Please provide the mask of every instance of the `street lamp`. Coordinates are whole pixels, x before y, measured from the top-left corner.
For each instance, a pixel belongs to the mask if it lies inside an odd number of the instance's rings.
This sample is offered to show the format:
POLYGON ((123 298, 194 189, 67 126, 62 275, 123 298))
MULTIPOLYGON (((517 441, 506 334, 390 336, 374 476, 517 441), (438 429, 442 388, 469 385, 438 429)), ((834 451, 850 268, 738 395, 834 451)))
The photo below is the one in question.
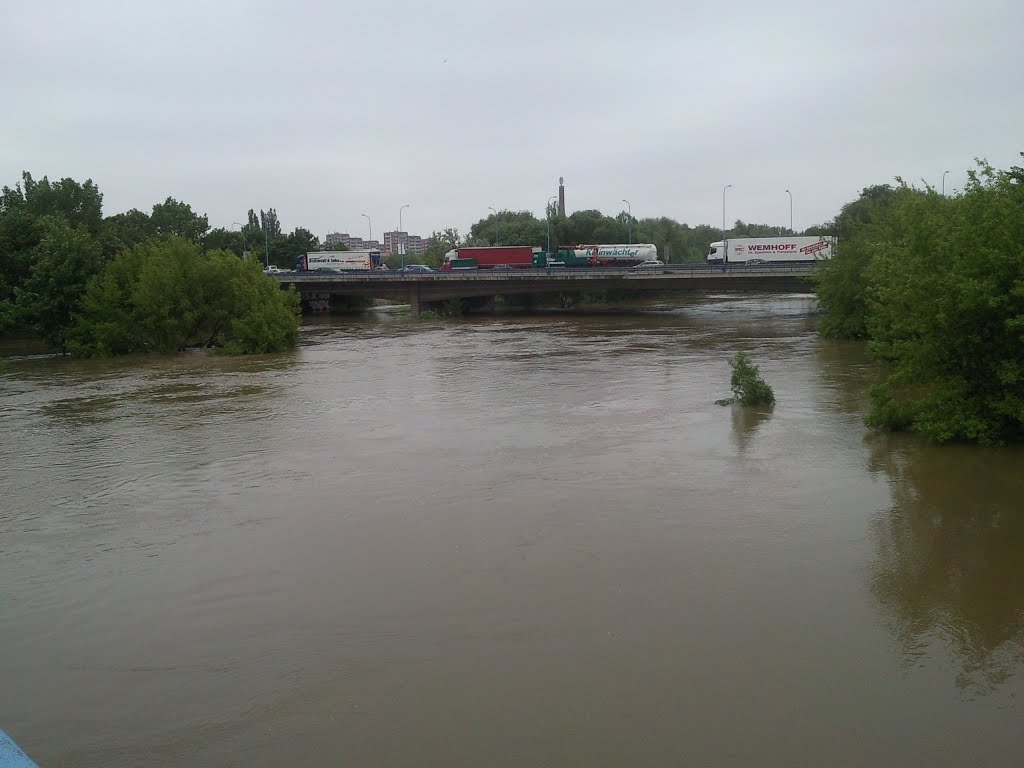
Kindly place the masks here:
POLYGON ((723 187, 723 221, 722 234, 723 240, 725 240, 726 232, 726 190, 733 186, 729 184, 723 187))
POLYGON ((790 231, 791 235, 795 234, 793 228, 793 197, 791 192, 787 188, 786 192, 789 196, 790 202, 790 231))
POLYGON ((397 235, 398 237, 398 244, 401 261, 401 267, 404 271, 404 260, 405 250, 402 243, 402 211, 406 208, 411 207, 410 203, 400 206, 399 215, 399 226, 397 235))
POLYGON ((628 214, 629 236, 628 243, 631 244, 631 227, 632 221, 631 210, 631 206, 628 200, 622 199, 622 202, 626 202, 628 211, 627 216, 628 214))
POLYGON ((552 201, 557 199, 557 196, 552 196, 547 199, 546 206, 547 230, 547 255, 550 256, 551 252, 551 224, 550 205, 552 201))
POLYGON ((497 210, 492 207, 488 207, 489 210, 493 211, 495 215, 496 225, 496 246, 500 245, 499 223, 499 219, 497 210))
POLYGON ((246 252, 244 225, 239 222, 233 222, 233 225, 238 225, 240 228, 240 232, 242 239, 242 255, 244 259, 246 252))
POLYGON ((373 242, 372 241, 372 222, 370 218, 367 214, 363 213, 360 215, 367 218, 369 230, 369 241, 373 242))
POLYGON ((945 184, 945 176, 950 172, 947 170, 943 172, 942 177, 942 195, 944 198, 945 194, 944 190, 945 184))

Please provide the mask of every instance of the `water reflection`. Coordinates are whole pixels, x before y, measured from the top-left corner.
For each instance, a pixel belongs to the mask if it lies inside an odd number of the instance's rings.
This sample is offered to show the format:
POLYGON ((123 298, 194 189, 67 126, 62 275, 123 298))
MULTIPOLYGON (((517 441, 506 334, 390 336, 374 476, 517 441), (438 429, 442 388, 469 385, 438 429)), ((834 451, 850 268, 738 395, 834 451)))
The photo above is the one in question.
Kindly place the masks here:
POLYGON ((888 475, 893 507, 875 521, 878 554, 871 573, 871 590, 881 605, 907 668, 947 648, 957 664, 956 686, 970 697, 993 692, 1024 664, 1024 454, 1019 450, 980 450, 976 448, 936 447, 915 442, 908 438, 880 437, 872 439, 870 469, 888 475))
POLYGON ((740 455, 744 455, 750 446, 760 425, 771 418, 772 411, 766 408, 744 407, 733 405, 731 409, 732 423, 732 438, 740 455))

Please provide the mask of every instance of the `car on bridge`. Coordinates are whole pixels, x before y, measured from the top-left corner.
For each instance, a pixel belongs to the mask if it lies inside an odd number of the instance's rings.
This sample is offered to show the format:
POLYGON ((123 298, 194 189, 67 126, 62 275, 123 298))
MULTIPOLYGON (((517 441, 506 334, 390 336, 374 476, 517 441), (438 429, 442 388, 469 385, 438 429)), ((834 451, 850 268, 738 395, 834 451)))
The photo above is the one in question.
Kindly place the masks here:
POLYGON ((411 265, 406 265, 402 270, 403 272, 418 273, 431 273, 435 271, 426 265, 418 264, 413 264, 411 265))
POLYGON ((650 259, 643 262, 634 266, 633 268, 638 270, 643 269, 651 269, 665 266, 664 265, 664 262, 659 259, 650 259))

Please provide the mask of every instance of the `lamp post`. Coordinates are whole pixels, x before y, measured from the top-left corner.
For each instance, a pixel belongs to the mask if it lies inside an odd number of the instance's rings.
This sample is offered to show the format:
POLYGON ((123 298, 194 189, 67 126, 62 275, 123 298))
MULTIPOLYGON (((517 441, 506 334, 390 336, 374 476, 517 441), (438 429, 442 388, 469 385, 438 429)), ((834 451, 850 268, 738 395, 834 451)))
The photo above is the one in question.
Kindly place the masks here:
POLYGON ((791 235, 794 234, 793 225, 793 200, 792 193, 787 188, 786 192, 789 196, 790 202, 790 231, 791 235))
POLYGON ((942 195, 944 198, 945 194, 944 190, 945 186, 945 176, 950 172, 947 170, 943 172, 942 177, 942 195))
POLYGON ((547 230, 547 254, 550 258, 551 250, 551 226, 550 204, 552 201, 557 199, 557 196, 552 196, 547 199, 546 206, 547 230))
POLYGON ((401 259, 401 267, 404 271, 404 260, 405 250, 402 243, 402 211, 406 208, 411 207, 410 203, 400 206, 399 215, 399 226, 397 235, 398 237, 398 246, 401 259))
POLYGON ((723 221, 722 234, 723 240, 725 240, 726 230, 726 190, 733 186, 729 184, 723 187, 723 221))
POLYGON ((370 218, 367 214, 363 213, 360 215, 367 218, 369 230, 369 241, 372 241, 372 222, 370 218))
POLYGON ((488 207, 489 210, 493 211, 495 215, 496 225, 496 240, 495 244, 496 246, 500 245, 499 220, 498 213, 496 209, 492 207, 488 207))
POLYGON ((631 229, 632 221, 631 210, 631 206, 628 200, 622 198, 622 202, 624 202, 627 204, 628 228, 628 243, 631 244, 631 229))
POLYGON ((233 222, 233 225, 238 225, 240 229, 240 233, 242 238, 242 255, 245 259, 246 252, 246 248, 244 226, 239 222, 233 222))

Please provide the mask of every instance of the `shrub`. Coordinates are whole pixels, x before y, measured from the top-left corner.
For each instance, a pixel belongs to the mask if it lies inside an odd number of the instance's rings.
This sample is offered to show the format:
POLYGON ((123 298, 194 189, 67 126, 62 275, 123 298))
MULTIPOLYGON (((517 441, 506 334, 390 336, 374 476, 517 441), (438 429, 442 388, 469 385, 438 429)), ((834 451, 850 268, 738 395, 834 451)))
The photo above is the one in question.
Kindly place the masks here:
POLYGON ((734 397, 715 401, 720 405, 730 405, 734 403, 744 406, 770 406, 775 404, 775 396, 770 386, 760 377, 758 366, 754 365, 748 355, 743 352, 737 352, 730 362, 732 370, 731 381, 731 387, 734 397))

